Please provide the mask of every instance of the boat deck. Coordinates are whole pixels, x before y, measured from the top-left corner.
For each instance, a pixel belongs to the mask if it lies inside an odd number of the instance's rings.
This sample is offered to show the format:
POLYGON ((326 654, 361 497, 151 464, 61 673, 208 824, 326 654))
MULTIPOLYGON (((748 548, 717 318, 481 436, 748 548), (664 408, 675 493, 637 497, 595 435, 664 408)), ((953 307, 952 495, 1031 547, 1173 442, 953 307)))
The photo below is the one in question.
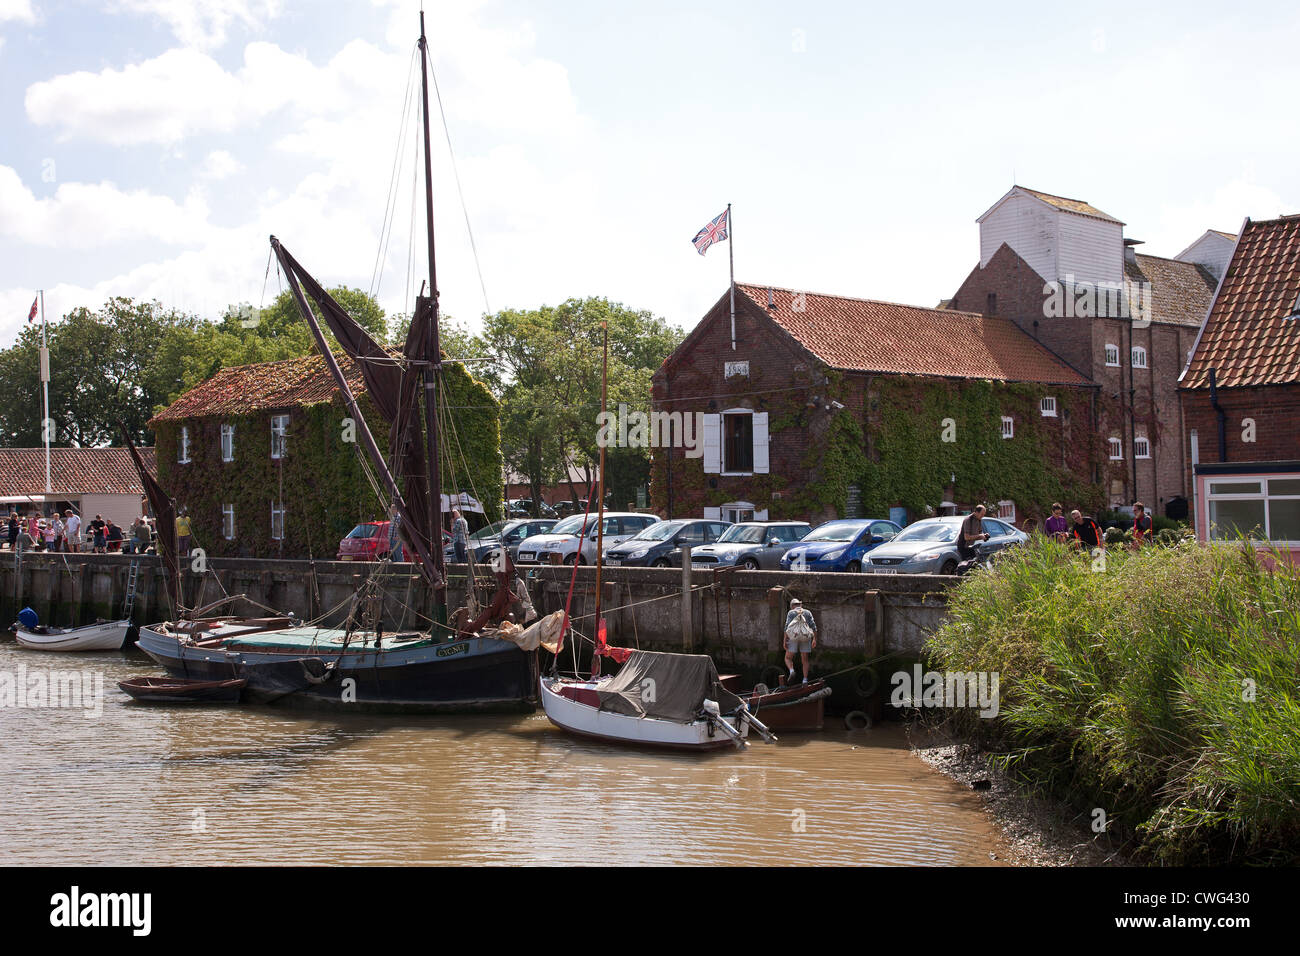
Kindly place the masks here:
MULTIPOLYGON (((354 631, 349 639, 346 630, 333 628, 301 627, 278 630, 240 634, 222 635, 219 631, 201 645, 230 643, 252 648, 287 648, 304 651, 324 647, 340 647, 346 642, 350 649, 360 649, 366 645, 373 646, 375 634, 371 631, 354 631)), ((429 635, 418 632, 401 632, 394 634, 384 633, 382 648, 390 648, 396 645, 404 649, 421 646, 432 642, 429 635)))

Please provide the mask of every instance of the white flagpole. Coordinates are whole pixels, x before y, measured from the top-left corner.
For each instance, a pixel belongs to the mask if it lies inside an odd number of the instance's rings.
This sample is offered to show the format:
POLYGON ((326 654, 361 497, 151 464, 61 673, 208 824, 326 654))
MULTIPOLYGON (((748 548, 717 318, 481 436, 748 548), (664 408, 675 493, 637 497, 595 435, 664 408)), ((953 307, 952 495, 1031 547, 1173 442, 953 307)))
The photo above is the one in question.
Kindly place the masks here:
POLYGON ((42 344, 40 352, 40 368, 43 387, 44 399, 43 403, 44 415, 42 422, 42 430, 45 454, 45 489, 47 497, 52 494, 50 454, 49 382, 50 378, 49 355, 47 337, 47 330, 43 296, 43 290, 39 290, 42 324, 42 344))
POLYGON ((731 350, 736 351, 735 302, 734 259, 734 232, 731 214, 731 203, 727 205, 727 226, 729 246, 730 272, 730 309, 731 331, 731 350))

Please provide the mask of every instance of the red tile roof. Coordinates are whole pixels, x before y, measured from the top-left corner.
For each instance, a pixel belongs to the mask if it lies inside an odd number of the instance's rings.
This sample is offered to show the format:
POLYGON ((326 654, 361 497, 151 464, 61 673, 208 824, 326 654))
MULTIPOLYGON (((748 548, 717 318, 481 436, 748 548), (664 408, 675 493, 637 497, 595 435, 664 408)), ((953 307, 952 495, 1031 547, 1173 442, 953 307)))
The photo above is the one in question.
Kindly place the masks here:
POLYGON ((1151 320, 1157 323, 1199 327, 1203 322, 1212 302, 1217 283, 1215 277, 1204 267, 1195 263, 1140 254, 1135 254, 1135 261, 1125 260, 1125 277, 1134 282, 1150 284, 1151 300, 1151 320))
MULTIPOLYGON (((322 356, 315 354, 303 357, 221 369, 211 378, 187 392, 153 418, 152 423, 222 415, 242 415, 312 405, 330 401, 338 390, 322 356)), ((342 353, 335 354, 355 395, 364 392, 364 381, 358 367, 342 353)))
MULTIPOLYGON (((50 453, 51 485, 53 495, 110 494, 143 494, 143 487, 128 450, 124 448, 51 448, 50 453)), ((45 493, 45 457, 43 448, 21 448, 17 449, 0 449, 0 497, 11 495, 39 495, 45 493)), ((145 467, 156 475, 155 452, 154 448, 138 448, 145 467)))
POLYGON ((948 309, 931 309, 870 300, 772 289, 775 309, 767 309, 769 287, 737 284, 736 289, 822 361, 837 369, 929 376, 1077 385, 1092 384, 1008 320, 948 309), (803 311, 794 311, 795 296, 803 296, 803 311))
POLYGON ((1300 317, 1292 317, 1300 298, 1300 214, 1272 220, 1246 223, 1216 299, 1197 340, 1192 358, 1181 380, 1181 388, 1208 388, 1210 368, 1215 369, 1218 386, 1228 387, 1300 383, 1300 317))

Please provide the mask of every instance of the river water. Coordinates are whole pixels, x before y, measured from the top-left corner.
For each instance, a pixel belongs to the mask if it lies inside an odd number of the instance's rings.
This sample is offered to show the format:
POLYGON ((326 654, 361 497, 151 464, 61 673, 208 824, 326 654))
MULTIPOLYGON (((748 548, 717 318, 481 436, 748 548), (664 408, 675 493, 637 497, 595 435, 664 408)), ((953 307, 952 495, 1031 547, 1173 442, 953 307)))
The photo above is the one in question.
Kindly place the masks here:
POLYGON ((864 732, 846 732, 834 718, 822 734, 788 734, 780 743, 707 754, 663 755, 585 742, 560 733, 543 716, 431 717, 316 716, 267 708, 158 706, 132 703, 115 685, 125 677, 160 673, 142 653, 58 654, 27 651, 8 639, 0 644, 0 676, 24 677, 28 688, 59 670, 103 681, 102 697, 88 707, 0 706, 0 864, 932 864, 989 864, 1001 845, 977 798, 910 754, 901 727, 888 723, 864 732))

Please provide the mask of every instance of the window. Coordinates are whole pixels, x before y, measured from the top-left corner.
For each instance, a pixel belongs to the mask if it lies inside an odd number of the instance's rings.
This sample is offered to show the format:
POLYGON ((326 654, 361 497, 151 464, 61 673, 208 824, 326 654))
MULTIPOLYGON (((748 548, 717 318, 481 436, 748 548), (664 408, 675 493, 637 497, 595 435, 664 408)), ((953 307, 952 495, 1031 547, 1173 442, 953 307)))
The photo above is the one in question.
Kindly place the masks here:
POLYGON ((1110 460, 1123 460, 1123 451, 1121 439, 1112 436, 1109 440, 1109 456, 1110 460))
POLYGON ((991 316, 997 316, 997 298, 996 293, 988 293, 986 299, 986 315, 991 316))
POLYGON ((1012 417, 1008 416, 1002 416, 1001 421, 1001 434, 1003 439, 1009 439, 1014 437, 1014 421, 1012 417))
POLYGON ((178 449, 178 463, 190 463, 190 440, 189 431, 187 426, 181 426, 180 437, 178 449))
POLYGON ((1006 500, 998 501, 997 517, 1009 521, 1014 522, 1016 518, 1016 511, 1014 501, 1006 500))
POLYGON ((1040 409, 1042 417, 1057 417, 1057 401, 1055 396, 1046 396, 1041 399, 1040 409))
POLYGON ((1145 348, 1141 346, 1134 346, 1131 350, 1131 365, 1135 368, 1147 368, 1147 353, 1145 348))
POLYGON ((1120 365, 1119 356, 1119 348, 1116 344, 1107 343, 1105 346, 1105 365, 1109 367, 1117 367, 1120 365))
POLYGON ((272 503, 271 510, 271 538, 274 540, 283 540, 285 536, 285 518, 286 512, 283 503, 272 503))
POLYGON ((891 522, 876 522, 871 525, 871 535, 880 537, 887 541, 891 540, 899 531, 891 522))
POLYGON ((280 459, 285 457, 287 453, 287 436, 289 419, 289 415, 277 415, 271 417, 271 459, 280 459))
POLYGON ((724 453, 723 472, 728 473, 748 473, 753 471, 753 415, 748 413, 723 415, 724 439, 724 453))
POLYGON ((233 540, 235 537, 235 516, 233 504, 223 504, 222 508, 223 522, 223 537, 227 540, 233 540))
POLYGON ((1148 459, 1151 457, 1149 439, 1144 436, 1139 436, 1134 438, 1134 456, 1138 459, 1148 459))
POLYGON ((1300 478, 1289 476, 1253 479, 1209 480, 1207 491, 1210 528, 1208 540, 1231 540, 1242 534, 1276 543, 1300 543, 1300 478))
POLYGON ((751 503, 742 501, 726 504, 721 507, 721 512, 723 520, 733 523, 750 522, 755 520, 754 507, 751 503))
POLYGON ((221 427, 221 456, 223 462, 232 462, 234 459, 234 425, 223 424, 221 427))

